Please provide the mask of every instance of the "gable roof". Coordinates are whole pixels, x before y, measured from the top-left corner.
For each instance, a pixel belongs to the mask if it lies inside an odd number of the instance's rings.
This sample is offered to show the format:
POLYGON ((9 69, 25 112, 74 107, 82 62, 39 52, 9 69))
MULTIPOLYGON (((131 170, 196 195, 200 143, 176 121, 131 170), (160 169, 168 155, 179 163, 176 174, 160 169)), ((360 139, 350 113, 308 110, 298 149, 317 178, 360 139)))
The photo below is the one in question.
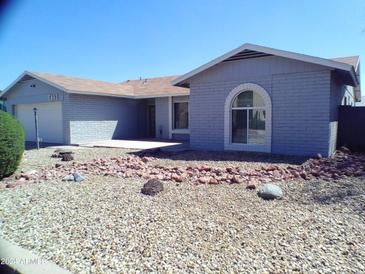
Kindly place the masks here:
POLYGON ((161 97, 183 95, 189 95, 189 90, 171 85, 171 81, 177 78, 177 76, 171 76, 127 81, 120 83, 115 83, 67 76, 37 72, 25 71, 12 83, 7 87, 1 95, 2 97, 15 85, 20 81, 32 79, 37 79, 43 82, 59 89, 65 92, 75 94, 94 95, 109 96, 140 99, 144 98, 161 97))
POLYGON ((231 61, 240 59, 245 58, 252 58, 262 56, 269 56, 273 55, 291 59, 306 62, 320 65, 328 67, 342 71, 348 73, 352 81, 355 86, 359 84, 358 78, 355 72, 355 69, 352 64, 347 63, 308 55, 275 49, 267 47, 247 43, 207 63, 181 76, 172 82, 173 85, 184 87, 189 87, 188 80, 192 77, 222 62, 227 61, 231 61))

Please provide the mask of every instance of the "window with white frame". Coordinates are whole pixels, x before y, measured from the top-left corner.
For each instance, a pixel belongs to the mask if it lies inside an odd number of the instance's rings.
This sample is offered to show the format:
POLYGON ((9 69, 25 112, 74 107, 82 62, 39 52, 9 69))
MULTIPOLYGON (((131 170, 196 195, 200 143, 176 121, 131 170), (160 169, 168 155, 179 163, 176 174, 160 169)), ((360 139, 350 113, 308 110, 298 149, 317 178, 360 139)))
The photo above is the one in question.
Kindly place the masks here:
POLYGON ((189 109, 188 102, 184 101, 185 102, 173 102, 173 129, 188 129, 189 127, 189 109))
POLYGON ((240 93, 233 99, 231 107, 231 143, 236 144, 265 144, 265 117, 266 119, 265 103, 262 97, 257 93, 253 91, 249 90, 240 93))

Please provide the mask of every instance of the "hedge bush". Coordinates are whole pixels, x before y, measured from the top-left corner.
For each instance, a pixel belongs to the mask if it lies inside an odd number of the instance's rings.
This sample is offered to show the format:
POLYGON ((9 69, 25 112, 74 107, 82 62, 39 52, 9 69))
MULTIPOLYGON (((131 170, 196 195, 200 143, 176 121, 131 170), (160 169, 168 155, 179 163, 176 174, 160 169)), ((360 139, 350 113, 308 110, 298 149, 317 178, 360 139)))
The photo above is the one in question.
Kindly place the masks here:
POLYGON ((9 176, 15 172, 21 160, 24 151, 25 139, 25 135, 24 130, 21 124, 13 117, 9 114, 1 110, 0 111, 0 179, 9 176))

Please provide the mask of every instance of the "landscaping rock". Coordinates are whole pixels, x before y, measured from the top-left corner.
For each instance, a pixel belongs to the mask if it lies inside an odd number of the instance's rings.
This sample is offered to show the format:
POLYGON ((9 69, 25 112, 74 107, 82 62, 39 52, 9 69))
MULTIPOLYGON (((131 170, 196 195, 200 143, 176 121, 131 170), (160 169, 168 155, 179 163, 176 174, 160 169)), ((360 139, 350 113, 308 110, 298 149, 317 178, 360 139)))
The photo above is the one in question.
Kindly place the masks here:
POLYGON ((278 186, 277 185, 268 183, 261 186, 260 187, 258 192, 258 196, 266 200, 281 199, 282 199, 283 195, 283 193, 282 189, 278 186))
POLYGON ((85 176, 84 178, 79 172, 75 172, 72 174, 74 178, 75 183, 76 182, 80 182, 84 180, 85 180, 85 176))
POLYGON ((249 181, 246 187, 246 188, 251 190, 256 189, 257 184, 258 183, 254 181, 250 181, 250 183, 249 181))
MULTIPOLYGON (((357 177, 365 175, 365 158, 364 154, 354 153, 350 153, 345 149, 343 150, 347 152, 337 151, 332 157, 326 158, 317 157, 308 160, 301 165, 292 165, 286 166, 274 164, 270 164, 256 168, 243 168, 239 166, 230 165, 222 167, 218 167, 210 164, 204 164, 200 166, 187 165, 177 166, 162 165, 158 163, 153 163, 158 160, 153 157, 130 155, 123 157, 103 158, 92 160, 88 162, 74 162, 70 165, 64 165, 58 164, 51 168, 44 168, 37 173, 30 176, 18 175, 17 180, 22 177, 26 179, 26 182, 34 181, 38 182, 43 180, 58 179, 65 174, 73 173, 76 170, 88 175, 98 175, 111 176, 125 178, 139 177, 147 180, 154 178, 165 181, 184 182, 192 182, 196 184, 237 183, 254 181, 256 182, 245 187, 249 189, 255 189, 258 185, 266 183, 272 183, 278 181, 301 180, 322 179, 327 181, 336 180, 347 177, 357 177)), ((72 154, 65 153, 62 157, 72 157, 72 154)))
POLYGON ((218 180, 212 177, 211 179, 210 177, 209 184, 219 184, 218 180))
POLYGON ((233 176, 231 180, 231 183, 235 183, 239 184, 243 182, 243 179, 238 176, 233 176))
POLYGON ((70 175, 66 175, 62 180, 63 181, 74 181, 74 177, 71 173, 70 175))
POLYGON ((6 184, 6 188, 14 188, 23 184, 23 183, 18 181, 16 182, 10 182, 6 184))
POLYGON ((349 154, 351 153, 351 150, 345 146, 342 146, 339 150, 344 153, 349 154))
POLYGON ((183 182, 183 177, 179 175, 175 174, 174 173, 171 177, 171 179, 177 182, 183 182))
POLYGON ((148 195, 153 196, 157 194, 162 191, 163 191, 163 184, 157 179, 150 179, 147 183, 146 182, 141 190, 141 193, 145 195, 148 195))
POLYGON ((205 177, 201 177, 198 179, 199 183, 204 184, 208 184, 210 181, 210 177, 204 176, 205 177))
POLYGON ((72 154, 62 154, 61 158, 62 156, 62 161, 70 161, 74 160, 74 158, 72 154))
POLYGON ((73 154, 73 151, 68 150, 64 150, 60 149, 62 150, 58 150, 58 154, 62 156, 62 155, 69 154, 73 154))

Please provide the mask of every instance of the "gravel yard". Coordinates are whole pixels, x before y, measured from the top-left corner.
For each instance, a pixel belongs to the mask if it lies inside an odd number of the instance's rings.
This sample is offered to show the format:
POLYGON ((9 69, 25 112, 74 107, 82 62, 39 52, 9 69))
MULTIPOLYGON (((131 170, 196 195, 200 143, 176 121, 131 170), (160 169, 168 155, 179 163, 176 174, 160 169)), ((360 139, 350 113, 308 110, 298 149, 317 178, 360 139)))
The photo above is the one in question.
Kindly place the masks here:
MULTIPOLYGON (((119 156, 125 156, 129 154, 136 155, 140 155, 157 156, 156 164, 172 166, 203 165, 203 163, 212 166, 223 167, 229 165, 234 165, 247 168, 255 168, 263 165, 268 162, 286 166, 291 165, 297 165, 302 163, 307 159, 300 157, 293 157, 273 156, 269 158, 265 154, 251 153, 247 153, 245 154, 233 152, 228 153, 224 152, 200 152, 188 151, 174 154, 174 153, 155 152, 147 153, 142 153, 136 150, 116 148, 93 148, 79 147, 75 146, 70 148, 75 152, 75 161, 80 162, 86 161, 99 158, 109 158, 119 156)), ((34 149, 25 151, 25 156, 19 169, 20 170, 29 170, 47 166, 52 166, 56 163, 59 163, 59 159, 50 157, 55 149, 56 148, 43 148, 38 151, 34 149)), ((62 164, 68 164, 66 162, 62 164)))
MULTIPOLYGON (((153 198, 139 193, 145 180, 132 178, 125 179, 106 176, 89 176, 82 183, 53 181, 0 190, 0 223, 2 236, 51 260, 75 273, 155 272, 160 273, 239 273, 288 272, 365 273, 365 181, 363 177, 341 179, 336 182, 328 182, 317 180, 306 181, 302 180, 279 183, 285 194, 285 200, 265 201, 257 197, 255 190, 248 190, 241 184, 199 185, 183 183, 164 182, 165 190, 153 198)), ((172 165, 185 164, 185 157, 194 158, 189 164, 204 163, 221 166, 235 164, 244 167, 256 167, 271 162, 286 165, 285 158, 265 158, 261 155, 246 155, 244 161, 233 154, 224 155, 218 160, 215 155, 188 154, 169 157, 160 157, 159 164, 172 165)), ((61 160, 49 157, 55 149, 27 150, 21 169, 28 170, 53 165, 61 160)), ((78 148, 75 152, 75 161, 86 161, 95 158, 119 156, 132 151, 117 149, 78 148)), ((301 163, 295 160, 287 159, 293 164, 301 163)))

